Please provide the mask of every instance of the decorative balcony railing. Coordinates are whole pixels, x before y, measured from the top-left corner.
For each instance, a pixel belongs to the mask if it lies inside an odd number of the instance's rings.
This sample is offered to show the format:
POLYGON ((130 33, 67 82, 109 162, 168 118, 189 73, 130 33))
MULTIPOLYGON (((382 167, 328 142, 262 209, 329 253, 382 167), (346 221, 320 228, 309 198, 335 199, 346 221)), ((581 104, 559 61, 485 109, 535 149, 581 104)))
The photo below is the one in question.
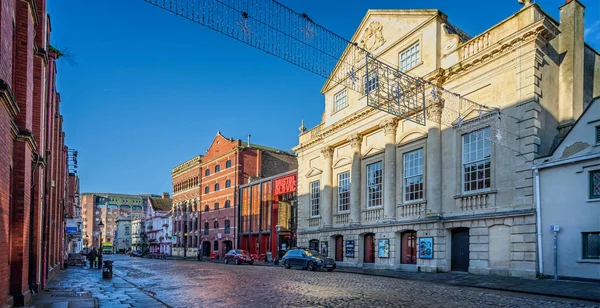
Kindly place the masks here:
POLYGON ((495 191, 487 191, 489 192, 484 192, 466 195, 455 196, 457 206, 460 210, 467 211, 473 211, 486 209, 491 207, 495 207, 495 191))
POLYGON ((426 208, 427 202, 425 201, 421 201, 421 202, 406 204, 401 206, 400 209, 400 215, 398 215, 402 218, 416 218, 424 216, 426 212, 426 208))
POLYGON ((374 222, 381 221, 382 216, 383 212, 383 208, 379 208, 377 209, 368 209, 363 211, 363 222, 374 222))
POLYGON ((335 224, 338 225, 346 225, 350 223, 350 214, 348 213, 341 213, 343 214, 339 214, 335 215, 335 224))

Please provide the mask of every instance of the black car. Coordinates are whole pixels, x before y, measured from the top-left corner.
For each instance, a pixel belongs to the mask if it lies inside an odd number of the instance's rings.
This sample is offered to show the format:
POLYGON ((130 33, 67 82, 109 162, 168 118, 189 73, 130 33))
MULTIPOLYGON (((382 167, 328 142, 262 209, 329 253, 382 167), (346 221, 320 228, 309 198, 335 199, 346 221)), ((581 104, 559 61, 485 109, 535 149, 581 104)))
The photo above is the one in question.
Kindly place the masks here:
POLYGON ((291 249, 283 256, 282 261, 286 269, 293 267, 301 267, 310 271, 323 268, 330 272, 336 268, 336 264, 334 260, 320 254, 316 250, 300 249, 291 249))

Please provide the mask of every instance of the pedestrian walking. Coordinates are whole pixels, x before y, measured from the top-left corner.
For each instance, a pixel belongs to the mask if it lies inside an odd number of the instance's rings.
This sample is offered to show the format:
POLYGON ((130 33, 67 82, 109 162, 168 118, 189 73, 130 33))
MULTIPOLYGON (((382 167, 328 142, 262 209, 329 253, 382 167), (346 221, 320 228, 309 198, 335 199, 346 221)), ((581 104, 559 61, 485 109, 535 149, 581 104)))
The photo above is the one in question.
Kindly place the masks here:
POLYGON ((94 268, 94 264, 96 259, 96 251, 95 247, 92 247, 91 251, 88 253, 87 258, 90 263, 90 269, 93 268, 94 268))

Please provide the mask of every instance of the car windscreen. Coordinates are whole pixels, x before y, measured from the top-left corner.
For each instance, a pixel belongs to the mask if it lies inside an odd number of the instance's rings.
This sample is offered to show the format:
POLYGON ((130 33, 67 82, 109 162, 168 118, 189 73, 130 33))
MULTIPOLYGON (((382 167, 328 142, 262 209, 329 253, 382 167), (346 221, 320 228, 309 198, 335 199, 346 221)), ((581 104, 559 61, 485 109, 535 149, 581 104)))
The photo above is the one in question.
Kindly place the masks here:
POLYGON ((248 255, 249 253, 248 251, 244 250, 237 250, 238 255, 239 254, 248 255))
POLYGON ((305 253, 309 256, 317 257, 321 257, 321 254, 315 250, 305 250, 305 253))

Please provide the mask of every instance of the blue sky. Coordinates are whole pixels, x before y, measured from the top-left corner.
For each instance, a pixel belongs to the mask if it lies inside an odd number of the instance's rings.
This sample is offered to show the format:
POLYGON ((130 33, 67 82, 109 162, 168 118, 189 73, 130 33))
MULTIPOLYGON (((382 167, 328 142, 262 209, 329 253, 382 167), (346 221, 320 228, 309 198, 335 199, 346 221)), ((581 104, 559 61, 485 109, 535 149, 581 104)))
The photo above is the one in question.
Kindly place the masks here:
MULTIPOLYGON (((48 9, 52 24, 51 42, 56 47, 71 54, 77 65, 61 59, 58 69, 58 90, 61 94, 67 144, 79 152, 79 172, 82 192, 96 191, 130 193, 152 193, 171 192, 171 168, 195 155, 204 154, 219 129, 226 136, 245 140, 247 134, 252 134, 252 142, 288 150, 297 144, 300 123, 304 118, 307 128, 320 123, 324 103, 320 90, 325 80, 321 77, 194 23, 168 13, 140 0, 69 1, 65 0, 50 0, 48 9)), ((429 0, 413 1, 383 0, 372 1, 356 0, 286 0, 281 2, 298 12, 307 14, 316 22, 349 40, 368 9, 439 9, 448 15, 451 22, 471 35, 476 35, 518 11, 520 6, 516 0, 488 1, 466 1, 429 0)), ((581 0, 586 7, 586 42, 600 51, 600 2, 596 0, 581 0)), ((537 3, 548 13, 557 19, 564 0, 541 0, 537 3)))

